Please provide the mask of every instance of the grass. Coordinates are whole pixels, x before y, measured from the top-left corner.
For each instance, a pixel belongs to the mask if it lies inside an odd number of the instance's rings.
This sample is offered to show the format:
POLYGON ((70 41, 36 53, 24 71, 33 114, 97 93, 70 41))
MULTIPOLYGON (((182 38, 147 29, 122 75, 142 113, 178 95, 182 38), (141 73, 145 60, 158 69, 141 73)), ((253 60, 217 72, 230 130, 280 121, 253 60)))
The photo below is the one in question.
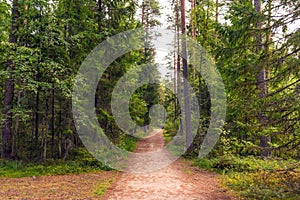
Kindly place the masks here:
POLYGON ((100 197, 104 195, 109 187, 111 187, 112 183, 116 180, 112 179, 110 179, 110 180, 103 182, 96 186, 96 189, 94 191, 94 196, 100 197))
MULTIPOLYGON (((66 161, 64 162, 60 160, 52 161, 54 160, 49 160, 43 163, 27 163, 20 161, 8 161, 0 160, 0 177, 13 178, 17 178, 33 176, 59 175, 73 174, 77 174, 107 170, 112 170, 111 168, 103 164, 99 161, 94 158, 85 148, 79 148, 71 153, 70 157, 71 161, 66 161)), ((118 146, 123 149, 127 151, 134 151, 136 148, 137 138, 126 135, 124 135, 121 139, 118 146)))
POLYGON ((106 171, 113 170, 94 158, 85 148, 79 148, 72 152, 70 156, 70 160, 64 162, 61 160, 54 160, 56 161, 50 159, 45 162, 35 163, 28 163, 20 161, 10 161, 0 160, 0 177, 15 178, 34 176, 59 175, 88 173, 89 172, 106 171))
POLYGON ((0 177, 13 178, 18 178, 32 176, 39 176, 54 175, 77 174, 92 172, 102 171, 105 169, 104 168, 97 166, 93 166, 85 165, 84 163, 76 161, 61 162, 48 164, 25 163, 18 161, 1 161, 0 164, 0 177))
POLYGON ((190 175, 194 174, 192 171, 186 168, 183 170, 186 174, 190 175))
POLYGON ((196 166, 223 174, 222 181, 225 186, 234 191, 241 197, 245 199, 260 199, 273 200, 285 199, 294 200, 299 199, 300 193, 300 172, 299 161, 278 159, 267 159, 263 160, 259 158, 252 157, 240 158, 233 156, 222 156, 222 157, 210 159, 198 159, 193 162, 196 166))

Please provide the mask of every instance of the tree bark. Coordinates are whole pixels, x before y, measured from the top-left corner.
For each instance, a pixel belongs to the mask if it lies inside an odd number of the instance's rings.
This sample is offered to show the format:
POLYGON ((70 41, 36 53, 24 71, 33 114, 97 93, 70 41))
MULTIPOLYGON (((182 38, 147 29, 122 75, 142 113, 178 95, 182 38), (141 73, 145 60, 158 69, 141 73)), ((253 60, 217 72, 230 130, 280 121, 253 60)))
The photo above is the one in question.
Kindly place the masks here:
MULTIPOLYGON (((259 72, 257 76, 257 79, 259 91, 258 97, 261 99, 265 99, 268 94, 267 77, 267 71, 265 67, 263 66, 258 66, 259 72)), ((261 156, 264 157, 269 156, 271 155, 271 151, 269 143, 271 142, 271 137, 268 135, 264 135, 260 137, 261 156)), ((268 118, 264 113, 263 108, 260 108, 258 119, 263 127, 263 129, 267 129, 268 125, 268 118)), ((256 53, 260 53, 262 49, 263 40, 262 33, 258 32, 256 36, 256 45, 257 45, 256 49, 256 53)), ((262 13, 261 0, 254 0, 254 5, 256 12, 262 13)), ((257 25, 257 29, 260 30, 262 27, 262 23, 258 21, 257 25)))
POLYGON ((55 95, 54 97, 55 93, 54 90, 55 90, 54 86, 54 82, 52 85, 51 92, 51 121, 50 125, 51 135, 51 144, 52 156, 54 159, 55 155, 54 151, 55 135, 55 95))
POLYGON ((98 0, 97 2, 98 10, 98 32, 101 33, 102 31, 102 27, 103 13, 102 15, 103 9, 103 5, 102 0, 98 0))
MULTIPOLYGON (((180 40, 179 36, 180 32, 180 24, 179 7, 179 0, 176 0, 176 17, 177 35, 177 97, 179 102, 181 102, 181 74, 181 68, 180 61, 181 63, 180 50, 180 40)), ((180 134, 183 135, 183 130, 182 117, 182 113, 179 113, 180 117, 180 134)))
MULTIPOLYGON (((215 18, 217 24, 219 20, 218 21, 219 17, 219 0, 216 0, 216 13, 215 18)), ((218 34, 216 30, 216 27, 215 30, 215 36, 214 34, 215 38, 215 42, 217 42, 218 34)))
MULTIPOLYGON (((40 94, 40 86, 38 86, 36 96, 35 114, 35 146, 38 147, 38 143, 39 131, 39 110, 40 94)), ((38 83, 40 79, 40 71, 38 66, 37 71, 36 79, 38 83)))
MULTIPOLYGON (((14 67, 14 63, 10 57, 8 60, 7 69, 9 76, 6 81, 5 86, 3 109, 2 113, 4 121, 2 127, 2 158, 5 159, 9 159, 11 158, 12 148, 12 115, 11 111, 13 107, 14 89, 14 82, 12 74, 13 74, 14 67)), ((18 29, 18 25, 19 11, 18 6, 19 8, 18 0, 13 0, 12 7, 12 19, 9 38, 9 43, 16 45, 17 43, 17 37, 16 32, 18 29)), ((15 45, 12 50, 13 51, 17 50, 16 49, 15 45)))
MULTIPOLYGON (((188 71, 187 52, 187 45, 185 39, 182 39, 182 55, 183 73, 184 81, 183 79, 184 85, 184 101, 185 119, 186 139, 186 147, 189 152, 193 147, 192 143, 191 124, 191 117, 190 98, 190 94, 188 86, 188 71)), ((181 0, 181 21, 182 35, 186 35, 186 17, 185 10, 186 12, 185 5, 185 0, 181 0)))

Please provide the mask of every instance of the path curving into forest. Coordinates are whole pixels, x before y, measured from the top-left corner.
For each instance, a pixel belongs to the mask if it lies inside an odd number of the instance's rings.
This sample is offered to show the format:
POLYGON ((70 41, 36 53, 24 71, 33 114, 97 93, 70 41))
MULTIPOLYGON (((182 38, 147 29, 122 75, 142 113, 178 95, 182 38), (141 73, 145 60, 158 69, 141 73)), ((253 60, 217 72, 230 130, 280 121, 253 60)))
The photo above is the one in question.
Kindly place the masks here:
MULTIPOLYGON (((235 199, 229 195, 228 195, 218 182, 217 175, 191 166, 188 162, 182 159, 180 159, 163 169, 152 173, 141 174, 123 173, 108 191, 103 198, 109 200, 203 200, 213 200, 217 199, 224 200, 235 199)), ((149 136, 140 140, 137 145, 136 153, 142 153, 155 151, 162 148, 164 145, 163 130, 155 130, 152 135, 149 136)), ((134 166, 135 162, 131 164, 134 166)))

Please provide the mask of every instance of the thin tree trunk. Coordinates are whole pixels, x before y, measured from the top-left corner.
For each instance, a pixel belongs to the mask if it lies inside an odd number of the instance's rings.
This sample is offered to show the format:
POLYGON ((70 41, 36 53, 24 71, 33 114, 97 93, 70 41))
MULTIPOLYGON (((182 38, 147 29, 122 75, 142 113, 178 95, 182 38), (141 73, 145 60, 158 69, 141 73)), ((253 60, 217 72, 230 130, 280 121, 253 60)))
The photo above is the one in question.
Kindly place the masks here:
MULTIPOLYGON (((216 0, 216 13, 215 18, 217 24, 219 20, 218 21, 219 17, 219 0, 216 0)), ((216 29, 215 30, 215 36, 214 34, 215 38, 215 42, 217 42, 218 35, 216 29)))
POLYGON ((102 16, 103 9, 103 5, 102 0, 98 0, 97 5, 98 3, 98 32, 101 33, 102 31, 102 26, 103 14, 102 16))
POLYGON ((195 0, 191 0, 191 12, 192 10, 191 19, 191 30, 192 38, 195 39, 196 37, 196 22, 195 24, 196 20, 196 16, 195 12, 196 14, 195 10, 196 6, 196 2, 195 0))
MULTIPOLYGON (((178 43, 179 38, 178 37, 178 4, 178 0, 175 0, 173 1, 174 5, 175 18, 174 21, 174 58, 173 56, 174 62, 174 94, 178 94, 178 80, 177 82, 178 74, 178 70, 177 72, 178 65, 177 65, 180 60, 178 60, 178 56, 177 54, 179 53, 177 49, 179 48, 178 43)), ((174 121, 177 117, 177 107, 178 107, 176 99, 175 98, 174 105, 174 121)))
MULTIPOLYGON (((2 115, 4 120, 2 127, 2 158, 5 159, 9 159, 11 158, 12 148, 12 115, 11 111, 13 107, 14 87, 14 81, 12 75, 14 68, 14 64, 10 57, 8 60, 7 69, 8 73, 10 74, 6 81, 5 86, 4 98, 2 115)), ((18 23, 19 13, 18 6, 19 8, 18 0, 13 0, 12 7, 12 19, 10 32, 9 39, 9 43, 16 45, 17 43, 17 37, 16 32, 18 29, 18 23)), ((14 45, 12 51, 16 50, 14 45)))
MULTIPOLYGON (((19 123, 19 117, 17 116, 15 120, 14 133, 13 135, 12 133, 13 139, 12 152, 11 154, 13 159, 17 158, 17 150, 18 146, 17 148, 18 142, 17 144, 18 139, 19 123)), ((17 93, 17 107, 21 106, 20 105, 21 97, 21 92, 20 89, 17 93)))
MULTIPOLYGON (((267 76, 266 68, 262 66, 258 66, 259 72, 257 78, 258 85, 259 91, 259 95, 258 95, 260 99, 266 98, 266 97, 268 93, 268 88, 266 80, 267 80, 267 76)), ((271 142, 271 137, 268 135, 264 135, 260 137, 261 156, 263 157, 270 156, 271 152, 269 143, 271 142)), ((259 114, 258 118, 263 127, 263 129, 267 129, 268 125, 268 119, 265 115, 263 111, 263 109, 259 110, 259 114)), ((256 36, 257 47, 256 48, 256 53, 260 53, 262 49, 262 43, 263 45, 262 37, 262 33, 258 32, 256 36)), ((254 0, 254 5, 256 12, 262 13, 261 3, 261 0, 254 0)), ((257 26, 257 27, 259 31, 262 27, 262 23, 258 21, 257 26)))
MULTIPOLYGON (((36 96, 35 114, 35 146, 38 147, 38 143, 39 131, 39 109, 40 93, 40 88, 38 85, 36 96)), ((37 69, 37 82, 39 82, 40 76, 39 66, 37 69)))
POLYGON ((55 155, 54 151, 55 133, 55 99, 54 94, 55 96, 54 89, 54 84, 52 84, 51 93, 51 121, 50 125, 51 137, 51 147, 52 153, 53 159, 55 155))
MULTIPOLYGON (((176 72, 177 64, 176 47, 177 49, 176 45, 177 41, 177 28, 175 24, 174 33, 175 31, 174 38, 174 52, 173 57, 174 61, 173 66, 174 64, 174 92, 176 95, 177 91, 177 76, 176 78, 177 74, 176 72)), ((175 114, 176 112, 176 103, 175 105, 175 114)))
POLYGON ((47 130, 47 124, 46 126, 45 121, 48 121, 44 118, 43 117, 42 126, 42 139, 43 155, 43 161, 46 162, 47 158, 47 136, 45 132, 47 132, 44 130, 47 130))
MULTIPOLYGON (((176 17, 177 35, 177 97, 179 102, 181 102, 181 67, 180 62, 181 64, 180 49, 180 36, 179 38, 180 30, 180 24, 179 7, 179 0, 176 0, 176 17)), ((179 119, 180 121, 180 134, 183 135, 183 131, 182 116, 183 113, 179 113, 180 117, 179 119)))
POLYGON ((58 131, 58 154, 60 159, 62 156, 62 130, 63 132, 62 123, 62 109, 63 109, 62 105, 62 101, 60 99, 59 104, 60 108, 59 113, 58 131))
POLYGON ((144 25, 145 21, 144 23, 145 19, 145 4, 143 0, 142 5, 142 17, 141 15, 142 19, 142 25, 144 25))
MULTIPOLYGON (((184 85, 184 101, 185 119, 186 139, 186 147, 189 152, 193 147, 192 143, 191 124, 191 117, 190 98, 190 94, 188 86, 188 71, 187 52, 187 45, 185 39, 182 39, 182 54, 183 60, 182 58, 183 69, 183 73, 184 81, 183 79, 184 85)), ((185 35, 186 33, 186 17, 185 10, 186 12, 185 5, 185 0, 181 0, 181 20, 182 34, 185 35)))
MULTIPOLYGON (((191 0, 191 19, 190 17, 191 21, 191 34, 194 41, 196 40, 196 19, 197 21, 196 14, 196 10, 195 12, 196 4, 196 0, 191 0)), ((193 75, 194 80, 196 77, 196 69, 194 66, 193 75)), ((195 63, 195 53, 197 52, 193 51, 193 60, 194 58, 193 62, 195 63)))

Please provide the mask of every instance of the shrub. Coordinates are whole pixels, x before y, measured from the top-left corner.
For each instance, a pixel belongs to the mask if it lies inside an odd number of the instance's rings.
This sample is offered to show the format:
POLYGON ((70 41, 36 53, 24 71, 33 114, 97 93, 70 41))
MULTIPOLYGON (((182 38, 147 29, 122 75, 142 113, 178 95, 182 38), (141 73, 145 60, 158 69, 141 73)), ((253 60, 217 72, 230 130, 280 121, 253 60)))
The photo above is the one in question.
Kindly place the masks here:
POLYGON ((224 174, 223 178, 223 182, 228 188, 232 189, 242 197, 246 199, 288 199, 293 200, 299 199, 300 191, 300 165, 299 161, 278 159, 278 158, 267 159, 263 160, 255 157, 236 157, 232 155, 228 155, 217 158, 209 159, 206 158, 202 159, 197 159, 194 161, 194 165, 200 168, 208 169, 214 171, 224 174))

